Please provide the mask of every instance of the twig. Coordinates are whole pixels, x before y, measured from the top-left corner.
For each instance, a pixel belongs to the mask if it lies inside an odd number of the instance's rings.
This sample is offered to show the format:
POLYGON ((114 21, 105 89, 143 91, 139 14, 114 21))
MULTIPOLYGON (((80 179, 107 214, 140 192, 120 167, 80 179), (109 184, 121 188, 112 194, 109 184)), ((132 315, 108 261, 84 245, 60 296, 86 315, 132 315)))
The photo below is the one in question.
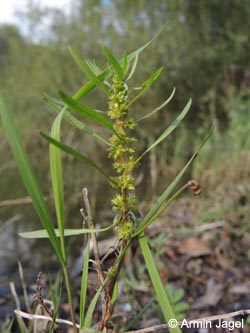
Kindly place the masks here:
MULTIPOLYGON (((190 326, 195 323, 210 322, 218 321, 219 320, 226 319, 238 316, 242 316, 243 317, 248 314, 250 314, 250 309, 246 310, 241 310, 233 312, 220 315, 211 316, 197 319, 187 320, 186 323, 187 324, 190 326)), ((169 326, 168 324, 160 324, 162 325, 157 325, 138 330, 136 330, 125 332, 128 333, 144 333, 155 332, 159 330, 164 330, 170 327, 169 326)), ((182 321, 178 321, 178 325, 180 325, 184 322, 182 321)))
MULTIPOLYGON (((193 319, 186 322, 187 324, 191 325, 192 323, 205 322, 213 322, 219 320, 226 319, 238 316, 244 316, 250 314, 250 309, 246 309, 248 310, 241 310, 233 312, 220 315, 206 317, 197 319, 193 319)), ((17 316, 21 318, 25 318, 27 319, 34 320, 38 319, 43 320, 52 321, 53 319, 49 317, 42 315, 37 315, 29 314, 20 310, 14 310, 14 311, 17 316)), ((159 330, 163 330, 168 328, 168 324, 160 324, 162 325, 157 325, 138 330, 123 332, 121 333, 144 333, 155 332, 159 330)), ((73 322, 66 320, 57 318, 55 321, 58 323, 73 326, 73 322)), ((93 328, 88 328, 90 329, 85 328, 84 331, 86 333, 93 333, 93 328)), ((183 321, 179 321, 178 324, 180 325, 183 321)), ((76 326, 78 328, 80 327, 77 323, 76 326)), ((98 332, 98 330, 94 330, 94 332, 98 332)))
POLYGON ((31 311, 30 305, 27 292, 26 283, 25 285, 23 270, 22 265, 20 261, 18 261, 18 265, 19 273, 21 281, 21 283, 23 291, 24 298, 26 306, 27 309, 30 314, 31 311))
MULTIPOLYGON (((20 302, 16 292, 15 286, 13 282, 10 282, 10 289, 16 304, 17 310, 15 311, 20 311, 20 302)), ((29 333, 27 328, 24 322, 22 317, 20 317, 21 323, 22 321, 23 329, 24 329, 26 333, 29 333)))
MULTIPOLYGON (((88 225, 90 229, 93 229, 93 232, 91 232, 91 239, 93 248, 93 252, 95 261, 96 268, 98 279, 99 285, 102 286, 104 285, 104 274, 102 268, 102 264, 100 258, 99 249, 97 240, 95 230, 90 204, 88 196, 88 192, 87 188, 83 188, 82 191, 85 208, 86 209, 88 225)), ((101 293, 101 294, 102 314, 103 312, 104 314, 106 305, 105 301, 106 293, 104 287, 101 293)))
MULTIPOLYGON (((29 204, 33 203, 31 197, 27 196, 25 196, 25 197, 13 199, 6 200, 0 201, 0 207, 16 205, 29 204)), ((50 200, 52 196, 47 196, 42 198, 46 201, 50 200)))
POLYGON ((94 225, 93 221, 92 214, 88 197, 88 193, 87 188, 83 188, 82 191, 84 202, 87 214, 87 218, 89 225, 90 229, 93 229, 93 232, 91 233, 91 237, 93 248, 93 250, 95 261, 98 277, 98 280, 101 286, 103 283, 104 278, 103 273, 101 263, 99 252, 98 243, 97 244, 96 234, 94 231, 94 225))
MULTIPOLYGON (((49 321, 54 321, 54 319, 50 317, 43 315, 41 315, 29 314, 23 311, 17 309, 13 311, 16 313, 15 314, 20 318, 25 318, 31 320, 37 320, 37 319, 49 321)), ((57 318, 56 317, 55 322, 59 324, 63 324, 68 325, 73 327, 74 326, 72 322, 71 321, 57 318)), ((77 323, 76 326, 78 328, 80 327, 77 323)))
POLYGON ((53 324, 55 327, 53 331, 53 332, 57 332, 58 326, 57 328, 55 317, 53 313, 53 310, 51 310, 47 307, 43 298, 41 294, 42 289, 43 289, 40 285, 40 281, 42 273, 43 272, 39 272, 38 276, 37 274, 36 288, 37 292, 35 296, 34 297, 40 305, 52 320, 53 324))
POLYGON ((226 221, 215 221, 217 222, 207 223, 209 224, 204 224, 195 228, 195 232, 202 232, 212 230, 218 228, 222 228, 226 226, 226 221))
POLYGON ((91 234, 91 239, 93 248, 93 252, 95 261, 96 268, 98 275, 98 280, 101 285, 103 284, 104 277, 100 258, 99 249, 96 236, 95 229, 93 221, 92 214, 88 197, 88 193, 87 188, 83 188, 82 191, 84 202, 87 214, 87 218, 90 229, 94 230, 93 231, 91 234))

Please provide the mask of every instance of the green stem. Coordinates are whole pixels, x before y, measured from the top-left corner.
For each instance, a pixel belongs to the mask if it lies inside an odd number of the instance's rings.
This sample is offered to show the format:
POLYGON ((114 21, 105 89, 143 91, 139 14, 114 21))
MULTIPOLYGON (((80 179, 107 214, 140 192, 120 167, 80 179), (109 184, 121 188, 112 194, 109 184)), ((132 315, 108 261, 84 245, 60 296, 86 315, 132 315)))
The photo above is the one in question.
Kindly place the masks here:
POLYGON ((73 324, 73 332, 75 333, 79 332, 78 331, 76 324, 75 314, 74 310, 73 301, 71 285, 69 277, 69 273, 68 269, 66 265, 63 265, 63 270, 66 286, 68 297, 69 307, 70 305, 71 320, 73 324))

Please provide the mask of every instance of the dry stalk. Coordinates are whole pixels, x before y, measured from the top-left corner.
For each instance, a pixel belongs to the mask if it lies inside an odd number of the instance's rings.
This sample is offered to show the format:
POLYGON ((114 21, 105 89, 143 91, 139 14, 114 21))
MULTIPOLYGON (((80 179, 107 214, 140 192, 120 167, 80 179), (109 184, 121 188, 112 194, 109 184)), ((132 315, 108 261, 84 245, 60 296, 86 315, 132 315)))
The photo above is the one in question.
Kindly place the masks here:
MULTIPOLYGON (((214 322, 220 320, 233 318, 237 316, 241 316, 243 317, 250 314, 250 309, 244 310, 235 311, 230 313, 200 318, 197 319, 187 320, 187 324, 191 325, 192 323, 203 322, 209 322, 207 321, 214 322)), ((156 332, 160 330, 164 330, 168 329, 168 324, 163 324, 159 325, 156 325, 149 327, 137 330, 135 330, 124 332, 119 332, 122 333, 145 333, 156 332)), ((41 320, 52 321, 53 319, 49 317, 42 315, 35 315, 26 313, 20 310, 16 309, 15 311, 16 315, 20 318, 23 318, 31 320, 35 320, 39 319, 41 320)), ((56 318, 55 322, 59 324, 59 323, 71 326, 73 326, 72 322, 67 320, 56 318)), ((100 331, 92 328, 86 329, 87 328, 83 329, 83 333, 99 333, 100 331)), ((79 324, 76 324, 76 327, 79 328, 79 324)), ((180 320, 179 324, 183 323, 180 320)))
POLYGON ((52 320, 52 323, 54 327, 53 330, 54 333, 58 333, 59 331, 59 330, 56 323, 56 319, 55 317, 52 309, 50 310, 47 306, 44 299, 43 298, 41 294, 41 292, 43 288, 40 284, 40 280, 42 275, 42 272, 39 272, 38 276, 37 274, 36 287, 37 292, 36 294, 34 297, 34 298, 40 305, 52 320))
POLYGON ((93 232, 91 232, 91 239, 93 247, 93 251, 98 278, 99 284, 102 285, 103 283, 104 277, 102 269, 101 262, 100 258, 98 245, 96 236, 94 223, 93 221, 91 209, 90 204, 88 197, 88 192, 87 188, 83 188, 82 191, 84 203, 87 215, 86 218, 90 229, 93 229, 93 232))
POLYGON ((30 303, 28 297, 26 285, 24 279, 24 277, 22 265, 20 261, 18 261, 18 265, 19 273, 21 281, 21 283, 23 291, 24 298, 26 307, 29 313, 31 313, 30 303))
MULTIPOLYGON (((16 304, 17 310, 15 311, 20 311, 20 302, 16 292, 15 285, 13 282, 10 282, 10 288, 11 292, 16 304)), ((23 330, 24 328, 25 333, 29 333, 27 328, 23 320, 23 317, 19 317, 21 322, 22 322, 23 330)))

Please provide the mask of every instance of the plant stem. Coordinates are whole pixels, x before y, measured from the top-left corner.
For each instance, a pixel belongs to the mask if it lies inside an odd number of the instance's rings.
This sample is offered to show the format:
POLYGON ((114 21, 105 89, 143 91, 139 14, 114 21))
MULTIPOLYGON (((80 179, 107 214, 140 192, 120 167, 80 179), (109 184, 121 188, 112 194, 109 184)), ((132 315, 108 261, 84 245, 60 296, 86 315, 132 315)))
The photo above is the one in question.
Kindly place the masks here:
POLYGON ((63 270, 66 286, 68 297, 69 307, 70 305, 71 320, 73 324, 73 332, 75 333, 79 332, 78 331, 76 324, 74 308, 73 303, 72 290, 70 281, 69 277, 69 273, 67 265, 63 265, 63 270))

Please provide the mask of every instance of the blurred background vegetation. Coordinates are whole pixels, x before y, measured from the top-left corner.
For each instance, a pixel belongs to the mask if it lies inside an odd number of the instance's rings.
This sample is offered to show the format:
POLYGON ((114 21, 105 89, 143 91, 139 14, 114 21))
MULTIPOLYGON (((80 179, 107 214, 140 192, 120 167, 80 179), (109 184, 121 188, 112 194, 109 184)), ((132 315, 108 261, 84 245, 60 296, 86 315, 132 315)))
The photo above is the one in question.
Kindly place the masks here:
MULTIPOLYGON (((148 92, 146 97, 137 103, 135 113, 144 114, 163 102, 175 86, 177 90, 172 102, 159 114, 138 131, 139 145, 141 150, 159 135, 184 107, 190 96, 194 101, 186 119, 171 137, 144 160, 138 174, 138 192, 140 199, 149 201, 162 191, 192 153, 211 124, 215 125, 214 134, 189 172, 188 178, 194 177, 202 184, 204 197, 212 197, 219 185, 249 183, 250 169, 250 103, 249 99, 250 75, 250 8, 248 0, 154 0, 73 0, 69 12, 44 7, 37 1, 28 1, 26 7, 18 13, 22 26, 0 25, 0 88, 6 95, 9 105, 46 197, 50 198, 50 186, 48 156, 48 144, 39 136, 38 131, 49 133, 51 122, 54 116, 43 101, 43 92, 57 98, 59 88, 72 94, 87 81, 67 51, 67 45, 73 46, 83 57, 94 59, 100 67, 107 66, 101 51, 101 44, 108 46, 116 56, 122 56, 124 50, 130 52, 147 42, 168 20, 167 28, 149 49, 141 54, 136 77, 133 83, 138 85, 146 79, 153 68, 166 67, 159 83, 148 92)), ((81 188, 87 186, 91 194, 93 209, 100 219, 108 219, 109 199, 112 195, 105 180, 81 163, 64 155, 65 195, 67 203, 68 224, 76 226, 82 221, 78 210, 82 205, 81 188)), ((25 197, 26 193, 3 132, 0 126, 0 194, 1 222, 21 211, 24 219, 33 223, 37 220, 30 205, 15 205, 5 201, 25 197)), ((65 124, 63 142, 70 144, 108 169, 111 165, 102 148, 87 135, 68 129, 65 124)), ((107 101, 94 92, 88 102, 93 108, 107 109, 107 101)))

